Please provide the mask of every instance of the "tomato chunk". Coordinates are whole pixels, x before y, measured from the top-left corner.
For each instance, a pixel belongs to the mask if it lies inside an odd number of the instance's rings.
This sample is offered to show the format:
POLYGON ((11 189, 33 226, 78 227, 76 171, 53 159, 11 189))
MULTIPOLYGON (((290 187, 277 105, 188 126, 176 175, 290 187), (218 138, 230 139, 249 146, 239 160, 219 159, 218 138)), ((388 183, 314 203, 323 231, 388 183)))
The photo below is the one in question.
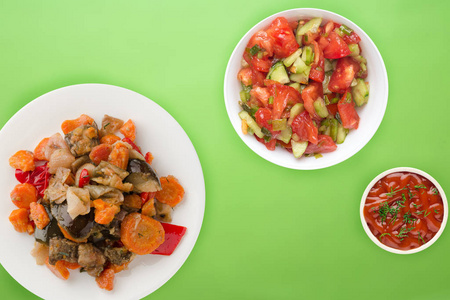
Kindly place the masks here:
POLYGON ((347 44, 337 33, 333 31, 332 33, 331 31, 328 38, 329 44, 324 50, 324 57, 328 59, 336 59, 344 57, 350 54, 351 52, 347 44))
POLYGON ((271 24, 267 30, 268 35, 273 38, 274 44, 274 51, 275 57, 280 58, 284 58, 290 55, 297 50, 299 46, 294 35, 293 31, 290 26, 288 21, 283 17, 277 17, 271 24))
POLYGON ((314 144, 318 144, 318 128, 314 124, 309 113, 305 110, 300 114, 295 117, 291 125, 293 133, 297 134, 297 135, 301 141, 308 141, 314 144))
POLYGON ((305 151, 305 153, 310 154, 319 153, 323 153, 332 152, 336 150, 337 146, 329 135, 319 135, 318 138, 318 142, 316 145, 311 143, 309 143, 305 151))
POLYGON ((350 90, 346 91, 341 99, 338 103, 338 108, 339 114, 341 118, 343 127, 349 129, 357 129, 359 125, 359 122, 360 118, 355 109, 355 104, 352 98, 352 96, 350 90))
POLYGON ((303 90, 301 95, 303 100, 306 111, 314 118, 316 119, 320 118, 317 114, 314 107, 314 102, 317 98, 322 97, 323 97, 323 91, 322 84, 318 82, 313 81, 303 90))
POLYGON ((335 71, 333 73, 330 79, 329 85, 328 87, 330 91, 337 93, 341 93, 341 94, 345 92, 347 88, 349 88, 355 76, 355 74, 359 72, 360 68, 359 64, 350 57, 345 57, 338 60, 335 71))

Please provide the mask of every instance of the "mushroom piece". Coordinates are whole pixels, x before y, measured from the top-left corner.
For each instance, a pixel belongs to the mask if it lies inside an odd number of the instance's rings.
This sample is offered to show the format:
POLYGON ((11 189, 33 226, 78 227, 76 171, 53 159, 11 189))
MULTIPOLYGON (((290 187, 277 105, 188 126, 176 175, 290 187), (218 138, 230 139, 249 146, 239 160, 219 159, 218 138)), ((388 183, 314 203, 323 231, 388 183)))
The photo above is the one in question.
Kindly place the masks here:
POLYGON ((148 192, 156 192, 161 190, 161 186, 160 181, 156 173, 147 162, 137 159, 130 159, 128 165, 127 170, 130 174, 124 181, 130 183, 134 185, 133 192, 137 193, 148 192))

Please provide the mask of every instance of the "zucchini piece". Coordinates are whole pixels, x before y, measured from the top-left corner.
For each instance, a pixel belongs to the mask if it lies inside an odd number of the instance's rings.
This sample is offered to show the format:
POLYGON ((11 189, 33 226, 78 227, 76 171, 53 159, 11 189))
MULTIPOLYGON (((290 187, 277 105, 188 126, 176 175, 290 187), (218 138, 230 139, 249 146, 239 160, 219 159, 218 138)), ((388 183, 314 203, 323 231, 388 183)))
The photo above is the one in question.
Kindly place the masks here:
POLYGON ((290 68, 291 73, 300 74, 304 72, 308 69, 308 67, 304 61, 303 62, 302 58, 298 57, 295 61, 290 68))
POLYGON ((324 100, 320 97, 314 101, 314 107, 317 114, 322 118, 326 118, 329 114, 326 106, 324 100))
POLYGON ((292 107, 290 111, 290 115, 289 119, 288 124, 291 125, 295 117, 304 111, 304 104, 302 103, 297 103, 292 107))
POLYGON ((264 138, 264 134, 262 133, 261 129, 256 122, 249 114, 249 113, 244 110, 239 113, 239 117, 247 122, 248 127, 252 129, 255 134, 260 138, 264 138))
POLYGON ((283 131, 282 129, 280 133, 277 137, 277 139, 282 141, 283 142, 287 144, 291 140, 292 134, 292 128, 290 127, 286 127, 283 131))
POLYGON ((359 78, 357 80, 356 78, 357 84, 352 88, 351 92, 354 100, 357 106, 361 106, 368 102, 369 92, 368 86, 367 85, 364 81, 363 79, 359 78))
POLYGON ((304 73, 298 74, 291 74, 289 77, 291 81, 297 82, 303 84, 307 84, 309 80, 309 75, 311 68, 311 66, 308 66, 306 70, 306 71, 302 72, 304 73))
POLYGON ((283 118, 285 119, 278 119, 272 120, 272 123, 273 131, 279 131, 283 130, 287 128, 287 119, 283 118))
POLYGON ((283 84, 291 82, 290 81, 290 80, 283 64, 281 61, 279 61, 273 65, 269 71, 268 76, 267 74, 267 79, 273 80, 279 82, 283 84))
POLYGON ((291 87, 292 87, 298 91, 301 92, 301 87, 300 83, 294 82, 296 83, 292 83, 288 85, 291 87))
POLYGON ((302 55, 301 57, 305 64, 309 66, 313 60, 314 58, 313 51, 311 46, 305 46, 303 49, 302 55))
POLYGON ((308 143, 307 141, 297 142, 293 140, 291 140, 292 149, 294 157, 299 158, 303 155, 308 145, 308 143))
POLYGON ((283 64, 287 67, 289 67, 294 63, 297 58, 299 58, 302 52, 302 48, 299 48, 293 53, 289 56, 283 60, 283 64))
POLYGON ((355 57, 360 55, 360 50, 358 44, 349 44, 348 47, 351 52, 349 55, 350 56, 355 57))
POLYGON ((344 142, 347 135, 349 131, 349 130, 344 128, 342 125, 343 124, 339 124, 337 131, 336 142, 338 144, 342 144, 344 142))
POLYGON ((305 34, 310 31, 313 33, 317 32, 318 29, 322 22, 322 18, 318 17, 312 19, 303 25, 298 24, 300 25, 297 28, 296 37, 301 36, 305 34))

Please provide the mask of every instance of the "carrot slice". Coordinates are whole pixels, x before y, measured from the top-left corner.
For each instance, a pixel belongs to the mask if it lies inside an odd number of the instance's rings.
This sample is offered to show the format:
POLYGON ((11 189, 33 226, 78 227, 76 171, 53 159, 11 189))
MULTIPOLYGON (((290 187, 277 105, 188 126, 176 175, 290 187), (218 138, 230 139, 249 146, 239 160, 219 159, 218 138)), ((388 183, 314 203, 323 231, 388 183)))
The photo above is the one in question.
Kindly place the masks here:
POLYGON ((120 128, 120 132, 127 138, 134 142, 136 134, 136 128, 134 122, 130 119, 120 128))
POLYGON ((68 269, 74 270, 77 269, 81 268, 81 267, 78 263, 74 262, 72 263, 64 260, 60 260, 60 261, 64 266, 65 267, 68 269))
POLYGON ((121 241, 129 251, 133 252, 140 255, 149 254, 161 245, 164 241, 164 230, 160 222, 139 213, 131 213, 125 217, 121 225, 121 241))
POLYGON ((34 171, 35 167, 34 156, 32 152, 24 150, 19 150, 19 151, 9 158, 9 162, 10 166, 16 169, 19 169, 25 172, 28 171, 34 171))
POLYGON ((107 161, 110 154, 112 150, 112 146, 108 144, 101 144, 96 146, 91 150, 89 157, 97 166, 102 160, 107 161))
POLYGON ((94 119, 84 114, 81 115, 81 116, 75 119, 71 120, 66 120, 62 123, 61 128, 64 134, 66 134, 72 131, 78 127, 84 125, 91 125, 94 123, 94 119))
POLYGON ((29 209, 30 208, 30 204, 37 201, 37 191, 35 187, 31 184, 27 183, 22 183, 16 185, 10 194, 11 199, 12 201, 17 207, 29 209))
POLYGON ((50 138, 43 138, 36 147, 34 151, 34 159, 40 161, 46 161, 47 159, 45 155, 45 149, 50 138))
POLYGON ((95 221, 96 223, 105 225, 110 223, 114 218, 114 217, 120 210, 119 206, 117 205, 107 203, 101 199, 93 200, 93 204, 95 208, 95 221))
POLYGON ((116 135, 114 134, 107 134, 100 139, 100 143, 103 144, 107 144, 112 145, 116 142, 122 139, 116 135))
POLYGON ((136 194, 129 194, 131 195, 127 195, 124 197, 123 206, 126 206, 130 208, 137 209, 141 209, 142 205, 142 201, 140 196, 136 194))
POLYGON ((153 198, 144 203, 146 204, 144 204, 142 207, 142 214, 147 216, 152 217, 155 215, 156 215, 156 209, 154 204, 154 200, 153 198))
POLYGON ((29 220, 28 213, 27 209, 23 208, 18 208, 20 209, 13 210, 9 216, 9 220, 14 227, 15 230, 19 232, 23 233, 28 231, 29 220))
POLYGON ((97 278, 96 276, 96 281, 99 287, 106 290, 110 291, 112 290, 114 286, 114 282, 115 274, 114 270, 110 269, 111 268, 107 268, 103 270, 97 278))
POLYGON ((127 146, 123 143, 122 142, 118 142, 116 143, 115 143, 111 152, 109 156, 108 161, 112 164, 113 164, 122 169, 126 170, 128 164, 129 156, 129 150, 127 146))
POLYGON ((32 202, 31 204, 30 202, 30 217, 34 222, 37 228, 39 229, 43 229, 49 224, 50 220, 48 215, 43 205, 36 202, 32 202))
POLYGON ((127 262, 120 265, 112 264, 110 264, 110 266, 108 268, 113 270, 115 272, 113 273, 118 273, 126 269, 127 269, 128 266, 130 262, 127 262))
POLYGON ((182 201, 184 194, 184 190, 175 177, 171 175, 160 178, 161 185, 162 189, 156 193, 156 199, 161 202, 169 205, 174 208, 178 203, 182 201))
POLYGON ((65 280, 69 279, 70 273, 62 261, 57 261, 54 266, 49 263, 49 259, 48 256, 45 262, 46 265, 50 270, 54 274, 59 278, 65 280))

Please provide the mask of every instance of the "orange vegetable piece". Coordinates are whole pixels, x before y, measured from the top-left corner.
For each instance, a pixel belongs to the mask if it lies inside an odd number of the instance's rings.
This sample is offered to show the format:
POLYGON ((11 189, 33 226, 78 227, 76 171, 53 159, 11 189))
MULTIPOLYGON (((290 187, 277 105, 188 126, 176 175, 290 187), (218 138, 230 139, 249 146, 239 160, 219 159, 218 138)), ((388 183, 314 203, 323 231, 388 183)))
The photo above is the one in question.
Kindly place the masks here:
POLYGON ((130 251, 140 255, 149 254, 159 247, 164 241, 165 233, 161 223, 149 217, 139 213, 130 213, 123 219, 121 226, 121 240, 125 247, 130 251))
POLYGON ((90 151, 89 157, 94 163, 98 165, 102 160, 105 161, 107 161, 112 150, 112 146, 108 144, 101 144, 96 146, 90 151))
POLYGON ((64 134, 66 134, 72 131, 78 127, 84 125, 91 125, 94 123, 94 119, 84 114, 81 115, 81 116, 76 119, 70 120, 66 120, 62 123, 61 128, 64 134))
POLYGON ((34 151, 34 159, 40 161, 46 161, 47 159, 45 156, 45 147, 46 147, 49 140, 49 138, 45 138, 41 140, 37 146, 34 151))
POLYGON ((109 268, 105 268, 95 280, 100 288, 110 291, 112 290, 114 286, 114 282, 115 274, 114 270, 113 270, 109 268))
POLYGON ((136 194, 129 194, 131 195, 126 195, 124 198, 123 205, 128 207, 131 208, 137 209, 141 209, 142 205, 142 201, 140 196, 136 194))
POLYGON ((136 128, 134 122, 130 119, 120 128, 120 132, 127 138, 134 142, 136 134, 136 128))
POLYGON ((175 177, 170 175, 166 177, 161 177, 160 179, 162 190, 156 192, 156 199, 161 202, 169 205, 174 208, 178 203, 182 201, 184 194, 184 190, 175 177))
POLYGON ((129 150, 127 146, 125 144, 121 142, 117 142, 113 147, 113 148, 109 156, 108 161, 112 164, 113 164, 122 169, 126 170, 128 164, 129 156, 129 150))
POLYGON ((46 265, 50 270, 54 274, 59 278, 65 280, 69 279, 70 273, 67 268, 63 262, 64 261, 57 261, 54 266, 49 263, 49 259, 48 256, 45 262, 46 265))
POLYGON ((107 134, 100 139, 100 143, 103 144, 107 144, 112 145, 116 142, 122 139, 116 135, 114 134, 107 134))
POLYGON ((128 266, 130 262, 127 262, 120 265, 112 264, 110 264, 110 266, 108 268, 113 270, 115 272, 113 273, 118 273, 128 268, 128 266))
POLYGON ((154 204, 154 200, 153 198, 144 203, 141 213, 147 216, 152 217, 155 215, 156 215, 156 209, 154 204))
POLYGON ((64 266, 65 267, 68 269, 74 270, 77 269, 81 268, 81 267, 78 263, 74 262, 69 262, 64 260, 60 260, 60 261, 64 266))
POLYGON ((114 204, 111 204, 107 203, 100 199, 98 199, 93 201, 93 204, 95 208, 95 221, 96 223, 105 225, 110 223, 114 218, 114 217, 120 210, 119 206, 114 204))
POLYGON ((9 158, 9 162, 10 166, 16 169, 19 169, 25 172, 28 171, 34 171, 35 167, 34 156, 32 152, 24 150, 19 150, 19 151, 9 158))
POLYGON ((19 232, 27 232, 28 230, 29 220, 28 213, 27 209, 23 208, 19 208, 12 211, 9 217, 9 220, 14 227, 15 230, 19 232))
POLYGON ((49 224, 50 220, 48 215, 43 205, 36 202, 32 202, 31 204, 30 202, 30 217, 34 222, 37 228, 39 229, 43 229, 49 224))
POLYGON ((12 201, 17 207, 29 209, 30 208, 30 204, 37 201, 37 196, 38 194, 36 188, 32 185, 28 183, 22 183, 16 185, 10 194, 10 195, 12 201))
POLYGON ((149 152, 148 151, 145 155, 145 161, 149 164, 151 164, 154 158, 152 154, 149 152))

